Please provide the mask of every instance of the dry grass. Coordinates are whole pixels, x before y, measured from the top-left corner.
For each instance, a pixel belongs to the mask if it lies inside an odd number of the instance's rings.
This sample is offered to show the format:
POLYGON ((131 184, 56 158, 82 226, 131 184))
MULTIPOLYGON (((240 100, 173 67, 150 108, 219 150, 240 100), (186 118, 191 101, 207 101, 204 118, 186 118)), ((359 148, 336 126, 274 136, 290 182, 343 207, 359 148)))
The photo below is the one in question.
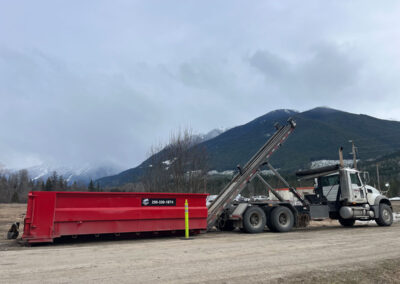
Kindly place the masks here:
POLYGON ((26 210, 26 204, 0 204, 0 251, 7 249, 10 247, 15 247, 20 246, 13 240, 7 240, 7 233, 11 226, 15 222, 20 222, 20 234, 22 234, 23 222, 26 210))
POLYGON ((308 273, 296 274, 284 279, 280 278, 272 282, 279 283, 355 283, 400 283, 400 259, 392 259, 369 265, 365 265, 358 267, 344 268, 342 269, 338 267, 331 271, 311 271, 308 273))

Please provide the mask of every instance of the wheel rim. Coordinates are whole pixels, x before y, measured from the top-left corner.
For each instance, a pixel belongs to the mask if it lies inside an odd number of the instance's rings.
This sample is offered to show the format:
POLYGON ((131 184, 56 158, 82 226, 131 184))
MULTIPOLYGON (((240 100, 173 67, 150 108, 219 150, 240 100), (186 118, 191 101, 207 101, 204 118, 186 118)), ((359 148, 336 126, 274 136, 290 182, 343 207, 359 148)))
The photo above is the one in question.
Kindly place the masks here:
POLYGON ((385 209, 383 209, 382 212, 382 216, 385 222, 390 222, 391 217, 390 214, 389 210, 385 209))
POLYGON ((288 218, 287 214, 283 213, 282 212, 279 216, 278 220, 281 225, 286 226, 288 222, 288 218))
POLYGON ((259 225, 261 219, 259 215, 257 213, 253 213, 250 217, 250 222, 253 227, 255 227, 259 225))

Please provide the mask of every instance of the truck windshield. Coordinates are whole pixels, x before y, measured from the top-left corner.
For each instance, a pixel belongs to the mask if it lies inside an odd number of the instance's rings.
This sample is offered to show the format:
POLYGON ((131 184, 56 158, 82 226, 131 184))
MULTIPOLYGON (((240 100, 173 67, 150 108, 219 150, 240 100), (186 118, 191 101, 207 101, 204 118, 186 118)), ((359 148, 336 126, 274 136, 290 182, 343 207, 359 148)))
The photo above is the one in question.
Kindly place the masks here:
POLYGON ((326 186, 331 186, 338 185, 339 183, 339 175, 334 175, 330 176, 325 176, 321 178, 321 184, 323 187, 326 186))
POLYGON ((351 179, 351 183, 354 184, 358 184, 356 185, 361 186, 361 182, 357 174, 353 173, 350 174, 351 179))

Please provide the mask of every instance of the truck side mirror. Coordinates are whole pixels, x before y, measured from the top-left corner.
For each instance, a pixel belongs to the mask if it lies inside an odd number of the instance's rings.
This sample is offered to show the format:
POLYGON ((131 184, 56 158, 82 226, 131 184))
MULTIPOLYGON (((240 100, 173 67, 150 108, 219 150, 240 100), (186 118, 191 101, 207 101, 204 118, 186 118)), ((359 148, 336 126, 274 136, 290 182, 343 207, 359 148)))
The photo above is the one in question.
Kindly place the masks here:
POLYGON ((370 177, 368 172, 362 172, 363 181, 365 185, 369 183, 370 181, 370 177))

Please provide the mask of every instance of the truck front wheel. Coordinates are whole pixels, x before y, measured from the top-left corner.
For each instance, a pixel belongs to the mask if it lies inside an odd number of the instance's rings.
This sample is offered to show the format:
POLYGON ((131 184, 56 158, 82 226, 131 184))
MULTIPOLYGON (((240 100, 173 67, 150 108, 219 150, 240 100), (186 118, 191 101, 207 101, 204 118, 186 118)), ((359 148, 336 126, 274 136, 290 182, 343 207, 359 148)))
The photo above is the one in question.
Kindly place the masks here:
POLYGON ((270 218, 272 228, 277 232, 287 232, 291 230, 294 224, 294 216, 292 212, 289 208, 282 206, 278 206, 278 207, 272 210, 270 218))
POLYGON ((246 211, 243 217, 243 228, 245 232, 250 233, 259 233, 263 231, 265 227, 266 223, 266 216, 264 212, 260 207, 256 206, 250 206, 246 211))
POLYGON ((338 220, 341 225, 345 227, 352 227, 355 223, 355 219, 347 219, 339 218, 338 220))
POLYGON ((375 218, 376 223, 380 226, 391 226, 393 222, 393 217, 392 210, 390 206, 384 203, 381 203, 379 206, 379 216, 376 220, 375 218))

